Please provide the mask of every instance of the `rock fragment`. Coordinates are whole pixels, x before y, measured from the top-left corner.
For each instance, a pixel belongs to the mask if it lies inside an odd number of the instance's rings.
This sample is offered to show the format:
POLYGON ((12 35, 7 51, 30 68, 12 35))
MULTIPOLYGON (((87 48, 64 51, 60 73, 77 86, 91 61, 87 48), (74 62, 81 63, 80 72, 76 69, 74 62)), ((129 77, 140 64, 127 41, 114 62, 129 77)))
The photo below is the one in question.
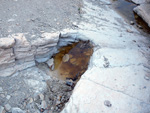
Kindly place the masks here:
POLYGON ((16 108, 12 108, 12 113, 25 113, 25 111, 24 111, 19 108, 15 107, 16 108))
POLYGON ((8 104, 7 103, 4 107, 7 112, 10 112, 11 110, 11 106, 8 104))
POLYGON ((104 103, 105 106, 109 107, 113 106, 112 105, 109 100, 105 100, 104 103))
POLYGON ((4 113, 4 107, 0 106, 0 113, 4 113))

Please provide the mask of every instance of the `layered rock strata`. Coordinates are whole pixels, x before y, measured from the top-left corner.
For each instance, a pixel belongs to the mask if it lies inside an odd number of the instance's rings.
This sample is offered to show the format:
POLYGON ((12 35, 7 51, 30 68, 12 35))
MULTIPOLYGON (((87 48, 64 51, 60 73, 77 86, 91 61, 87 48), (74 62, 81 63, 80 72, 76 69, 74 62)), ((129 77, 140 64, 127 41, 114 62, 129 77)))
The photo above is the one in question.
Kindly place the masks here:
POLYGON ((35 40, 30 40, 27 38, 26 38, 25 34, 21 33, 17 34, 14 34, 5 38, 0 38, 0 76, 6 77, 11 75, 18 71, 23 70, 30 67, 35 66, 35 62, 37 62, 39 63, 47 61, 56 51, 57 53, 57 46, 56 48, 59 38, 59 33, 43 33, 40 38, 38 38, 35 40))

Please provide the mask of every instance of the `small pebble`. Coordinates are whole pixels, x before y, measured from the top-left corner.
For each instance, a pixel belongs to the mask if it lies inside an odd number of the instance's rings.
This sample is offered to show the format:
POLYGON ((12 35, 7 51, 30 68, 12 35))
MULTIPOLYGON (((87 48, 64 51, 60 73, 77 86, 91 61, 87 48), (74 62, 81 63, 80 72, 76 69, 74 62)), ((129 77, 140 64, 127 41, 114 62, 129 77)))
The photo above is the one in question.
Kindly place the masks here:
POLYGON ((8 100, 12 97, 9 95, 7 95, 6 98, 8 100))
POLYGON ((44 95, 43 94, 39 94, 40 99, 43 100, 44 100, 44 95))
POLYGON ((42 101, 41 106, 41 108, 46 109, 47 108, 47 104, 46 101, 42 101))
POLYGON ((150 77, 145 75, 144 78, 145 80, 149 81, 150 79, 150 77))
POLYGON ((7 103, 4 107, 7 112, 9 112, 11 110, 11 106, 8 104, 7 103))
POLYGON ((134 25, 134 22, 132 21, 130 21, 130 25, 134 25))
POLYGON ((136 26, 140 29, 143 29, 142 26, 138 25, 136 26))
POLYGON ((4 113, 4 107, 0 106, 0 113, 4 113))
POLYGON ((134 32, 129 29, 126 30, 128 31, 127 32, 132 33, 134 32))
POLYGON ((33 102, 33 98, 29 98, 29 103, 32 103, 33 102))
POLYGON ((0 92, 4 91, 3 90, 1 86, 0 88, 0 92))
POLYGON ((104 103, 105 106, 110 107, 113 105, 109 102, 111 101, 105 100, 104 103))
POLYGON ((24 111, 19 108, 15 107, 16 108, 12 108, 12 113, 25 113, 25 111, 24 111))

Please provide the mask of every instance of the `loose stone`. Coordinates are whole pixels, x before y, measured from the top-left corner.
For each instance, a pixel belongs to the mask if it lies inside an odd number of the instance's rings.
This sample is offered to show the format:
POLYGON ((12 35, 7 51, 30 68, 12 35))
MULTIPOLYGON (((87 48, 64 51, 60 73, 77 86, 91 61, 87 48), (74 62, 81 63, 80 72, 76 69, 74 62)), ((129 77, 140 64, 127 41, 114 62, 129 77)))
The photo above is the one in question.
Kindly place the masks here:
POLYGON ((132 33, 134 32, 129 29, 126 30, 128 31, 127 32, 132 33))
POLYGON ((134 22, 132 21, 130 21, 130 25, 134 25, 134 22))
POLYGON ((6 111, 9 111, 7 112, 11 111, 11 106, 8 104, 7 103, 4 107, 6 111))
POLYGON ((145 75, 144 78, 145 80, 149 81, 150 79, 150 77, 145 75))
POLYGON ((0 106, 0 113, 4 113, 3 110, 4 112, 4 107, 0 106))
POLYGON ((12 97, 9 95, 7 95, 6 98, 8 100, 12 97))
POLYGON ((40 99, 43 100, 44 100, 44 95, 43 94, 39 94, 40 99))
POLYGON ((21 110, 22 109, 15 107, 17 108, 12 108, 12 113, 25 113, 25 111, 21 110))
POLYGON ((47 104, 46 101, 42 101, 41 106, 41 108, 46 109, 47 108, 47 104))
POLYGON ((109 102, 111 101, 105 100, 104 103, 105 106, 110 107, 113 105, 109 102))
POLYGON ((67 54, 65 54, 63 58, 63 62, 67 62, 69 59, 69 55, 67 54))
POLYGON ((1 86, 0 88, 0 92, 4 91, 3 90, 1 86))

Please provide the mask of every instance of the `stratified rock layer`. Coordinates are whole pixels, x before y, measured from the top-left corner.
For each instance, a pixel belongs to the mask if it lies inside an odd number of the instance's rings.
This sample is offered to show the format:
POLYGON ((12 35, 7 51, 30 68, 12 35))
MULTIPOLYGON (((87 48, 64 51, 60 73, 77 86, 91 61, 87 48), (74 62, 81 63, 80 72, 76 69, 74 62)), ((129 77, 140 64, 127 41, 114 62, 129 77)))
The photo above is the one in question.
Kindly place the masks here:
POLYGON ((43 33, 41 36, 41 38, 37 38, 36 40, 30 40, 27 38, 26 38, 25 34, 21 33, 17 34, 14 34, 10 36, 7 38, 0 38, 0 76, 9 76, 15 73, 16 71, 25 69, 30 67, 35 66, 35 61, 38 62, 44 62, 48 60, 52 55, 53 54, 57 51, 56 46, 59 39, 59 34, 57 33, 43 33))

